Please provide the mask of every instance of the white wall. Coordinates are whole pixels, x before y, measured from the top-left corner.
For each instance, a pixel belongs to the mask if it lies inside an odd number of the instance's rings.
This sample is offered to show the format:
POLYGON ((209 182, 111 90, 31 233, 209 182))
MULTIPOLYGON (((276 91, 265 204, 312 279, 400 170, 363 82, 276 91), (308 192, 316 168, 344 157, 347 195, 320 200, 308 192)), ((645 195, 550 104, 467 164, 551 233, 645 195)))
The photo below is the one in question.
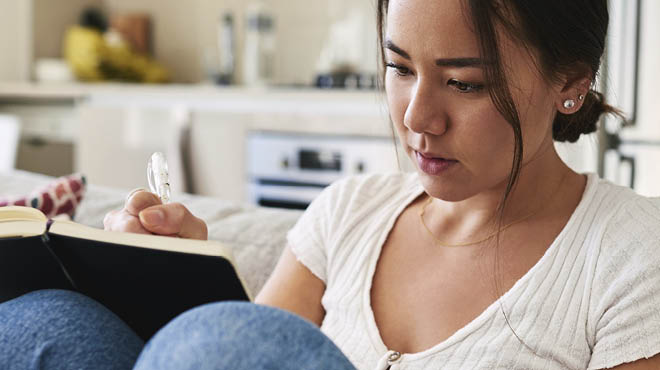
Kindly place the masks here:
MULTIPOLYGON (((156 57, 171 69, 176 80, 180 82, 196 82, 205 79, 204 63, 205 53, 212 59, 217 57, 217 22, 221 15, 228 11, 234 15, 237 31, 239 76, 240 70, 245 10, 249 0, 187 0, 184 7, 181 0, 103 0, 106 9, 112 12, 147 12, 152 15, 154 44, 156 57)), ((375 70, 377 58, 374 5, 372 0, 268 0, 269 6, 276 20, 276 39, 278 50, 275 63, 275 82, 286 83, 310 83, 314 75, 316 62, 331 24, 344 18, 353 10, 361 14, 364 20, 364 32, 356 36, 368 51, 360 69, 375 70)))
MULTIPOLYGON (((40 58, 61 58, 62 39, 68 26, 77 23, 81 11, 87 6, 101 6, 111 13, 143 12, 151 15, 153 24, 154 56, 172 71, 175 82, 199 82, 205 79, 208 60, 217 60, 217 23, 222 14, 228 11, 235 16, 237 39, 237 76, 241 76, 243 34, 245 11, 249 1, 244 0, 9 0, 0 0, 0 81, 24 81, 30 78, 33 60, 40 58)), ((266 0, 276 20, 276 36, 277 52, 275 62, 275 82, 289 84, 308 84, 312 82, 320 52, 327 39, 331 25, 356 13, 362 26, 353 39, 359 50, 364 50, 358 69, 369 72, 375 71, 377 63, 374 0, 266 0)))
POLYGON ((54 58, 61 57, 62 39, 65 31, 70 25, 78 22, 78 17, 82 9, 87 6, 92 5, 100 6, 103 0, 65 0, 63 7, 63 1, 41 0, 0 0, 0 64, 0 81, 26 81, 31 78, 34 61, 40 58, 54 58))
POLYGON ((31 2, 26 0, 0 0, 0 81, 26 81, 29 77, 32 51, 31 44, 31 31, 30 27, 31 7, 31 2))
POLYGON ((116 13, 129 13, 134 12, 151 14, 152 24, 152 43, 156 59, 168 67, 173 73, 174 79, 178 82, 197 82, 203 78, 199 48, 200 30, 200 21, 197 17, 200 0, 103 0, 105 8, 109 14, 116 13))
POLYGON ((39 36, 34 39, 34 59, 45 58, 61 57, 62 53, 62 42, 65 31, 73 24, 77 24, 82 10, 90 6, 101 7, 103 0, 59 0, 55 1, 51 0, 12 0, 16 2, 33 2, 33 20, 32 24, 33 34, 39 36))

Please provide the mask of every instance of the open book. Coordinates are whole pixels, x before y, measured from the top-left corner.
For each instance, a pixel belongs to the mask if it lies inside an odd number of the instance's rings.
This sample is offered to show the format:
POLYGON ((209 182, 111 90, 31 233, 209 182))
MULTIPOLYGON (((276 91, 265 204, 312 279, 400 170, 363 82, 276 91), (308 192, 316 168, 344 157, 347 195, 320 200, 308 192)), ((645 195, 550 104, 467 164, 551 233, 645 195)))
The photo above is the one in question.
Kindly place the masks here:
POLYGON ((35 290, 44 289, 67 289, 77 291, 98 301, 116 314, 146 340, 170 320, 186 310, 202 304, 225 300, 250 300, 251 298, 235 268, 230 248, 218 242, 181 239, 170 237, 113 232, 93 228, 69 221, 49 220, 38 210, 26 207, 0 207, 0 303, 35 290))

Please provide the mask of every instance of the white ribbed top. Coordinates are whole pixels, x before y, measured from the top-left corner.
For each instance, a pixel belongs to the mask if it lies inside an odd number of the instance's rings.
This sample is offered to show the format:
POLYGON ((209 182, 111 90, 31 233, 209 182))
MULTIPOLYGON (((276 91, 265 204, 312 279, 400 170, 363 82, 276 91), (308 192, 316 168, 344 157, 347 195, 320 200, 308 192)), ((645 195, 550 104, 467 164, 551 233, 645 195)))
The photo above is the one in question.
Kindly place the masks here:
POLYGON ((582 199, 571 218, 541 259, 500 299, 516 332, 537 355, 521 344, 507 326, 499 302, 495 302, 475 319, 446 340, 423 352, 406 354, 389 364, 387 360, 392 351, 385 346, 379 334, 370 303, 371 282, 382 247, 399 214, 424 191, 416 173, 366 175, 345 179, 330 186, 315 200, 287 236, 296 257, 327 285, 322 301, 326 314, 320 329, 337 344, 358 369, 416 369, 601 369, 651 356, 660 352, 660 199, 645 198, 624 187, 617 186, 590 174, 582 199))

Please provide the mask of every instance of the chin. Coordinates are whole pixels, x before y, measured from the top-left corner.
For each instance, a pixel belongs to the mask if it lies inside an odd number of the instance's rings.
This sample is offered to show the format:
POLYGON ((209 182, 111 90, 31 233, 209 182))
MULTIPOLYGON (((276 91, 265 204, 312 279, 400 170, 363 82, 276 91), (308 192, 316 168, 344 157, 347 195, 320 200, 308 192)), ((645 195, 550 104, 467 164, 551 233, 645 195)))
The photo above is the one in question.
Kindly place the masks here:
POLYGON ((426 192, 426 193, 434 198, 449 202, 458 202, 469 198, 474 195, 469 193, 467 187, 458 182, 452 181, 457 179, 454 177, 448 179, 430 175, 417 168, 420 181, 426 192))

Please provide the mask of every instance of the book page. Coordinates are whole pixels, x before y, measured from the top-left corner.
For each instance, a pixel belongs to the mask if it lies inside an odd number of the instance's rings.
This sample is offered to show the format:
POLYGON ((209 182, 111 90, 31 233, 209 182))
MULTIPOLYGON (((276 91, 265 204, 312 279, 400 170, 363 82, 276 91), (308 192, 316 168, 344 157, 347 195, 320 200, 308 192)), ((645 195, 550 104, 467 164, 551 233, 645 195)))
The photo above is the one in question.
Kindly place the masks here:
POLYGON ((0 207, 0 238, 27 237, 41 235, 46 231, 47 219, 43 213, 36 209, 28 207, 12 206, 7 207, 0 207))
POLYGON ((70 221, 59 221, 54 221, 48 233, 51 233, 90 240, 94 240, 109 243, 183 253, 187 253, 221 257, 233 262, 233 256, 230 248, 218 242, 176 238, 172 237, 121 232, 107 231, 90 227, 70 221))

